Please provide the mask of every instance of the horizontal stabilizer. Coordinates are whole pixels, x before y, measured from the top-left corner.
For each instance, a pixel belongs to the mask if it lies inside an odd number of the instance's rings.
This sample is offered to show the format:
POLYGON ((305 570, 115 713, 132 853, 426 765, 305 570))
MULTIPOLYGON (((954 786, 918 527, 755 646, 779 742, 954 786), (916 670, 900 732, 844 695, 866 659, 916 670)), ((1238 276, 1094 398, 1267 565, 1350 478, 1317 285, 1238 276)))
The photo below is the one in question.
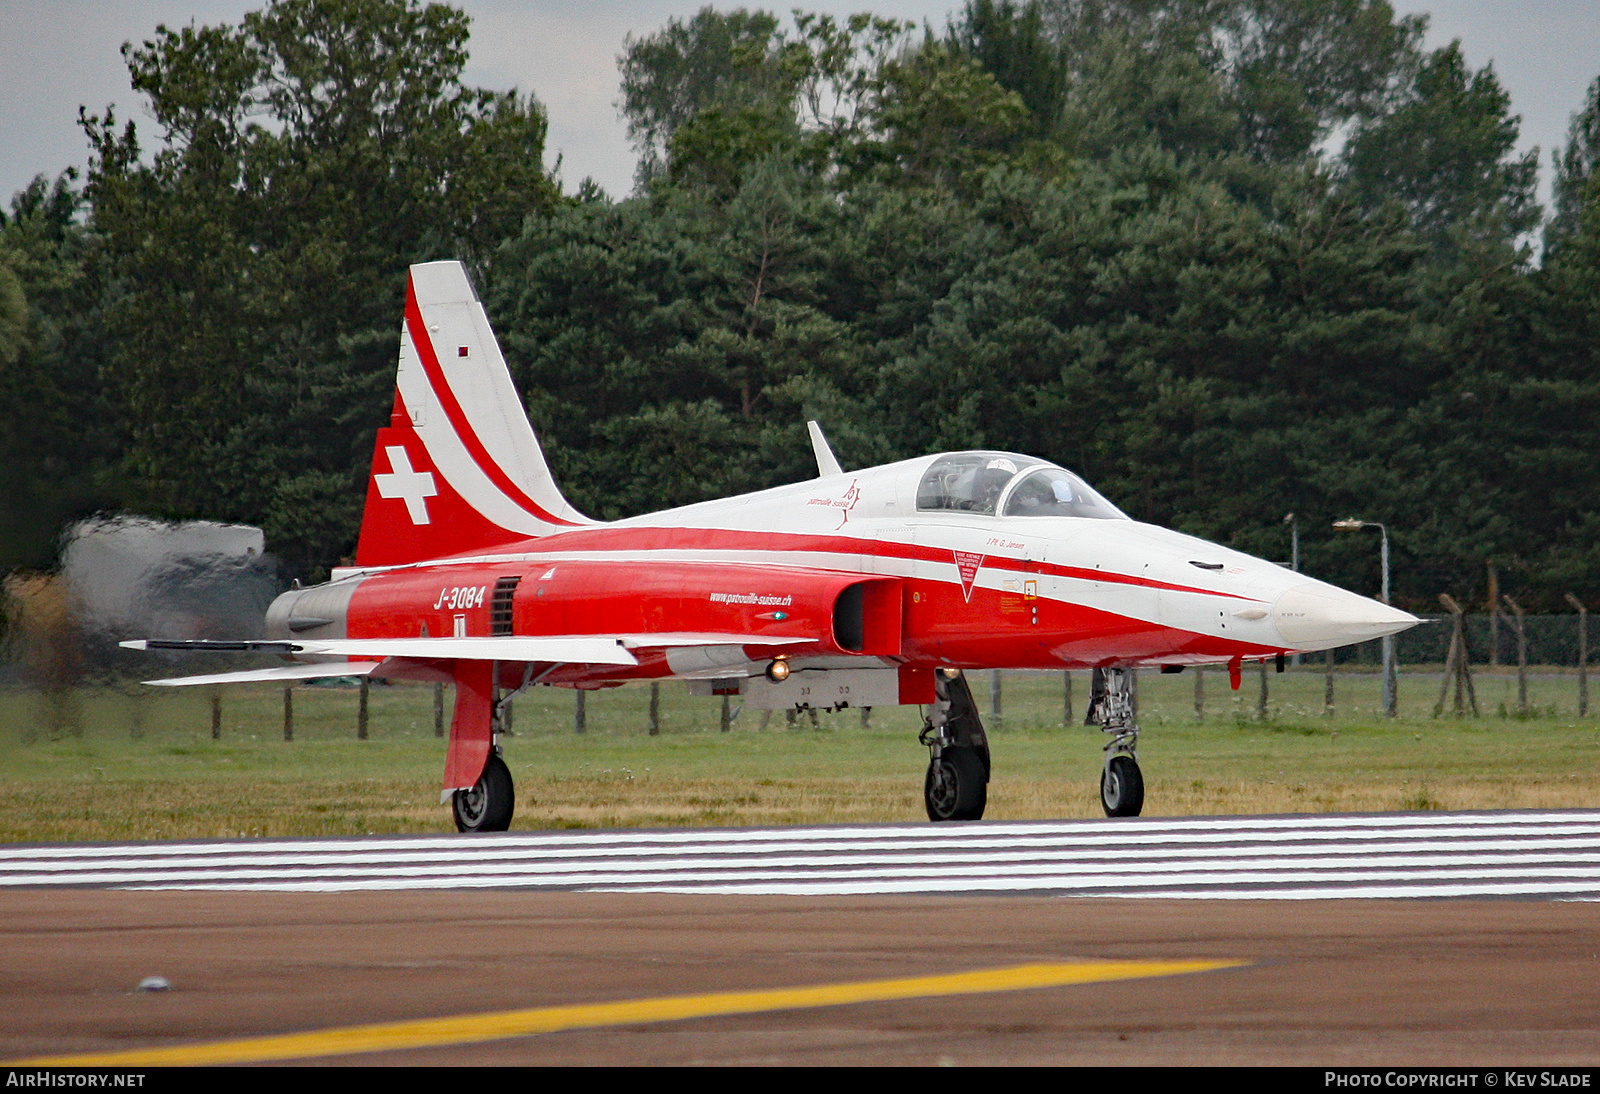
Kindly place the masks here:
POLYGON ((146 640, 127 640, 119 643, 120 647, 135 650, 167 650, 197 652, 269 653, 288 655, 299 651, 301 644, 283 640, 202 640, 150 639, 146 640))
POLYGON ((370 674, 380 667, 381 662, 367 661, 290 665, 263 669, 144 681, 147 685, 168 687, 261 682, 277 682, 290 683, 301 680, 364 676, 370 674))

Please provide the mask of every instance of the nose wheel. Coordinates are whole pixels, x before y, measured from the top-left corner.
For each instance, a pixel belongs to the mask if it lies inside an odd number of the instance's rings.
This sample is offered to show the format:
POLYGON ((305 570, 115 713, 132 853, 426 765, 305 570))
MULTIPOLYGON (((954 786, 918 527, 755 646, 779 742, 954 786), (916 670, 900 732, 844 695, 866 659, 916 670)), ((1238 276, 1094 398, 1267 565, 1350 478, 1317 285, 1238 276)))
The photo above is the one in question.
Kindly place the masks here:
POLYGON ((1091 698, 1085 721, 1088 726, 1096 724, 1111 738, 1105 747, 1106 757, 1102 771, 1100 788, 1103 809, 1107 817, 1129 817, 1141 815, 1144 798, 1144 785, 1136 754, 1139 731, 1133 708, 1133 683, 1131 670, 1117 668, 1094 669, 1091 684, 1091 698))
POLYGON ((1109 817, 1137 816, 1141 813, 1144 796, 1144 786, 1141 772, 1135 757, 1125 754, 1110 756, 1103 769, 1101 779, 1101 795, 1104 812, 1109 817))

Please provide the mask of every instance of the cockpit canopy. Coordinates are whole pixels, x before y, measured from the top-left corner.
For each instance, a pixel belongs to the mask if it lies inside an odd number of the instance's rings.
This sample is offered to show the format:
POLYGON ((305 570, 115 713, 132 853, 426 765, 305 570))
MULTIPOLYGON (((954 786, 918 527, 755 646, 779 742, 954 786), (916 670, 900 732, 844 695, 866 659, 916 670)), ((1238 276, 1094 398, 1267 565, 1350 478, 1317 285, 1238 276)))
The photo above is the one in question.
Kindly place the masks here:
POLYGON ((922 511, 949 510, 986 515, 1078 517, 1105 519, 1129 519, 1071 472, 1035 458, 1011 453, 982 451, 948 454, 933 461, 918 487, 917 508, 922 511))

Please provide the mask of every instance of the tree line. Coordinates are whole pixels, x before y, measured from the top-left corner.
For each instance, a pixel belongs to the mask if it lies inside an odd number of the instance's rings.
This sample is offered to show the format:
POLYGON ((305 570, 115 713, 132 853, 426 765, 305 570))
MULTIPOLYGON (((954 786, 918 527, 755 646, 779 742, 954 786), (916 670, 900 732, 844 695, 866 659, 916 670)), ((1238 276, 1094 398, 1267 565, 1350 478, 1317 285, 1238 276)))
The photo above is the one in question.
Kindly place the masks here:
POLYGON ((86 171, 33 182, 0 225, 0 385, 15 420, 0 436, 0 569, 46 566, 64 521, 106 508, 260 524, 288 576, 316 579, 352 551, 374 432, 387 416, 406 265, 457 256, 470 266, 559 482, 581 509, 606 519, 811 476, 803 420, 819 418, 847 468, 968 446, 1023 450, 1078 470, 1132 516, 1287 561, 1286 513, 1297 514, 1303 570, 1365 592, 1377 586, 1375 545, 1330 529, 1337 517, 1386 522, 1394 541, 1397 599, 1424 606, 1439 589, 1481 598, 1487 564, 1532 607, 1600 591, 1600 79, 1574 114, 1548 213, 1535 200, 1537 153, 1517 154, 1517 119, 1491 67, 1473 70, 1457 44, 1426 50, 1423 20, 1376 0, 970 0, 940 29, 876 17, 705 10, 623 43, 621 107, 640 158, 633 194, 608 196, 588 180, 565 192, 544 160, 545 110, 532 95, 465 87, 469 20, 451 7, 407 0, 276 0, 235 26, 163 28, 123 53, 153 133, 108 108, 80 113, 90 152, 86 171))

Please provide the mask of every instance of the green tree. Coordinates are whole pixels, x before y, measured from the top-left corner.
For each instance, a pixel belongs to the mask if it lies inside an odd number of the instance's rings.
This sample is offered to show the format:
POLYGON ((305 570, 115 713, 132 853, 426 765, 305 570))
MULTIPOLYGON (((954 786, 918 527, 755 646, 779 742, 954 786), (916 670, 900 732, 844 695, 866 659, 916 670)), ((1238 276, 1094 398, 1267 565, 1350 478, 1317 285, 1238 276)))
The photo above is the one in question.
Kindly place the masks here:
POLYGON ((1406 101, 1391 113, 1358 130, 1344 155, 1352 195, 1370 209, 1389 199, 1402 204, 1419 232, 1438 246, 1472 240, 1509 244, 1535 227, 1540 215, 1535 199, 1537 151, 1515 155, 1519 118, 1510 113, 1510 100, 1489 65, 1476 72, 1469 71, 1457 41, 1428 56, 1406 101))
POLYGON ((962 51, 972 57, 1005 88, 1018 94, 1034 125, 1034 135, 1043 136, 1055 130, 1066 89, 1066 77, 1058 46, 1046 29, 1041 0, 969 0, 952 30, 952 38, 962 51))
POLYGON ((1240 114, 1244 144, 1258 159, 1292 164, 1313 153, 1322 142, 1343 125, 1386 115, 1405 91, 1415 71, 1427 16, 1412 15, 1397 20, 1388 0, 1236 0, 1218 5, 1210 42, 1217 67, 1224 76, 1240 114))
POLYGON ((850 375, 848 333, 825 309, 831 238, 839 214, 810 173, 779 157, 752 165, 732 195, 659 179, 647 196, 617 205, 591 203, 534 223, 506 253, 520 274, 498 278, 494 306, 510 361, 553 465, 576 503, 599 515, 612 517, 764 486, 804 475, 803 413, 850 375))
POLYGON ((336 562, 353 541, 371 439, 386 409, 406 265, 431 258, 462 257, 491 274, 494 248, 528 216, 548 211, 560 198, 542 163, 545 115, 532 98, 462 86, 469 20, 457 10, 413 0, 279 0, 234 26, 162 28, 140 47, 123 47, 132 78, 160 132, 154 155, 145 158, 134 123, 119 125, 112 111, 82 119, 93 149, 86 189, 108 281, 124 288, 107 311, 114 349, 106 374, 129 419, 128 464, 140 506, 167 515, 242 520, 265 525, 269 543, 300 573, 336 562))
POLYGON ((645 183, 672 170, 679 181, 698 178, 727 192, 736 187, 743 166, 781 150, 796 156, 812 170, 826 174, 866 136, 870 111, 882 88, 881 72, 900 53, 910 25, 864 13, 844 19, 796 10, 791 31, 769 12, 740 9, 724 14, 707 7, 687 22, 674 19, 655 35, 628 39, 622 58, 623 110, 639 157, 638 182, 645 183))
POLYGON ((1085 126, 1126 139, 1149 132, 1179 153, 1243 151, 1262 164, 1297 164, 1343 127, 1387 112, 1411 80, 1426 19, 1417 15, 1398 19, 1385 0, 1026 0, 970 0, 953 30, 954 39, 989 68, 1004 86, 1020 93, 1032 113, 1063 141, 1104 154, 1103 138, 1080 138, 1085 126))
POLYGON ((1546 229, 1546 249, 1559 248, 1562 238, 1578 231, 1586 187, 1600 161, 1600 76, 1588 86, 1583 107, 1571 116, 1566 147, 1552 154, 1554 165, 1552 218, 1546 229))
POLYGON ((642 38, 627 37, 619 62, 622 84, 621 108, 628 121, 628 133, 639 156, 638 177, 642 183, 666 170, 670 149, 679 130, 708 108, 736 112, 749 108, 764 120, 777 111, 791 115, 798 76, 784 60, 784 40, 777 17, 767 12, 742 9, 722 14, 707 6, 687 21, 672 18, 658 33, 642 38))
MULTIPOLYGON (((1600 483, 1592 471, 1600 462, 1600 179, 1592 169, 1579 187, 1574 170, 1567 175, 1564 203, 1570 220, 1536 276, 1535 369, 1527 369, 1526 353, 1510 358, 1508 385, 1518 443, 1511 454, 1516 488, 1535 483, 1533 505, 1524 505, 1520 515, 1533 523, 1523 557, 1552 602, 1561 591, 1594 586, 1600 571, 1600 483)), ((1585 111, 1593 114, 1593 87, 1585 111)))
POLYGON ((857 146, 855 167, 869 171, 886 169, 897 176, 897 185, 970 190, 972 182, 987 169, 1001 162, 1027 132, 1029 116, 1019 95, 1002 87, 979 63, 943 42, 929 39, 918 48, 881 66, 869 115, 870 134, 857 146))
POLYGON ((14 411, 6 428, 0 432, 0 573, 15 568, 44 569, 52 563, 63 524, 115 502, 118 490, 113 471, 121 424, 99 383, 99 368, 105 347, 91 257, 94 244, 79 222, 80 198, 70 171, 51 182, 40 175, 13 198, 11 217, 0 216, 0 401, 14 411))

